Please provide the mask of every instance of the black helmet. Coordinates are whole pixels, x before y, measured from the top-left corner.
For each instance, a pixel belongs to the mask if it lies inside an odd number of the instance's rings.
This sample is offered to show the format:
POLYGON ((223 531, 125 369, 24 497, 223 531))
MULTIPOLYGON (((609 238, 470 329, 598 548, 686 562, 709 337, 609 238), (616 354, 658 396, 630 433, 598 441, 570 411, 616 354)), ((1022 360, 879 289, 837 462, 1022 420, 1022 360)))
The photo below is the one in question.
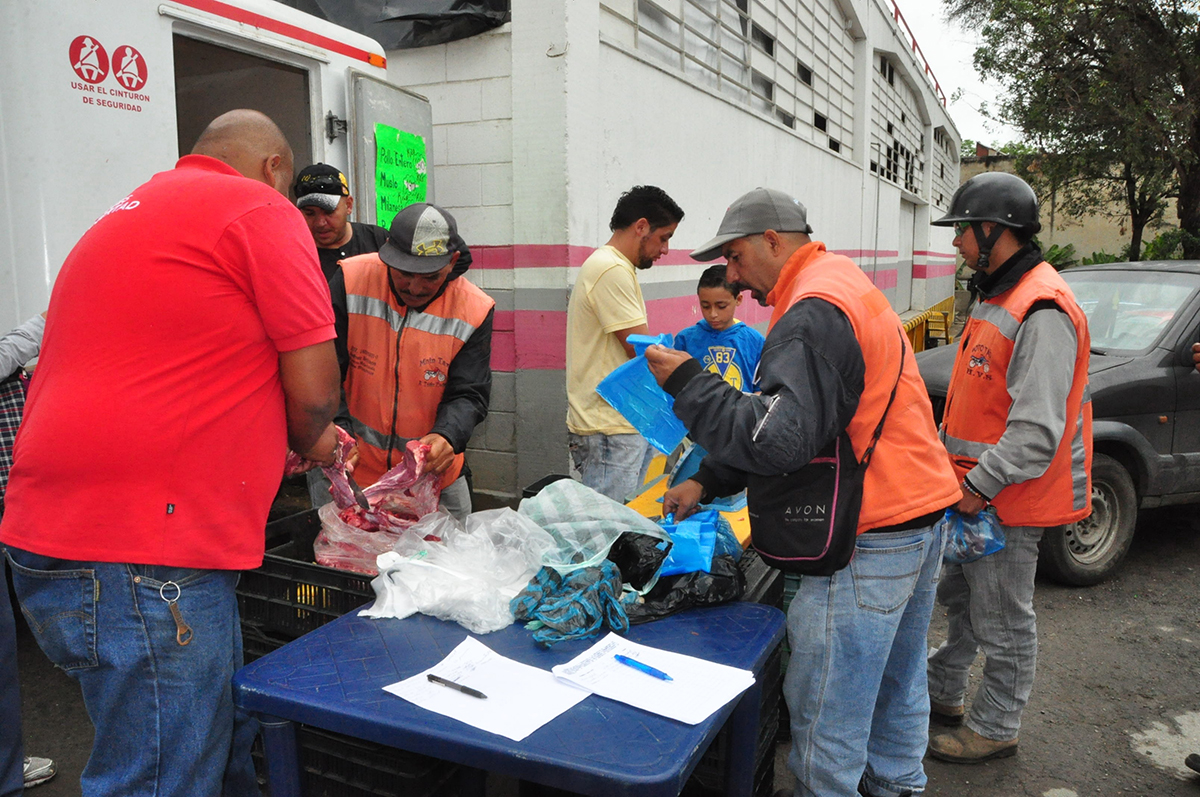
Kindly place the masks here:
POLYGON ((985 172, 969 179, 957 189, 951 200, 949 213, 930 223, 935 226, 951 226, 959 222, 979 222, 988 221, 1026 232, 1031 236, 1040 231, 1038 204, 1034 191, 1025 181, 1015 175, 1003 172, 985 172))

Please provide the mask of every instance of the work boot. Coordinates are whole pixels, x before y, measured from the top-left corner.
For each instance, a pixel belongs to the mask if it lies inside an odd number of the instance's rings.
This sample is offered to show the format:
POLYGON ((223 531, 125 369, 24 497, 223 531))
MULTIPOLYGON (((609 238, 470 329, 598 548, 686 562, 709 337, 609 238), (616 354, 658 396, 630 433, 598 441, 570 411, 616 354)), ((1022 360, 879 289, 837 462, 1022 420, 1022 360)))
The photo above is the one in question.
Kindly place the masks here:
POLYGON ((936 759, 953 763, 977 763, 994 759, 1013 756, 1017 752, 1018 742, 1016 738, 1004 741, 990 739, 980 735, 966 726, 963 726, 931 737, 928 748, 928 755, 936 759))
POLYGON ((1192 753, 1194 754, 1189 754, 1185 760, 1185 765, 1196 772, 1200 773, 1200 754, 1192 753))
POLYGON ((930 700, 930 724, 948 727, 957 727, 962 725, 965 710, 963 705, 953 705, 940 703, 930 700))
POLYGON ((56 765, 54 761, 48 758, 36 757, 25 757, 23 762, 24 788, 30 788, 48 782, 56 773, 56 765))

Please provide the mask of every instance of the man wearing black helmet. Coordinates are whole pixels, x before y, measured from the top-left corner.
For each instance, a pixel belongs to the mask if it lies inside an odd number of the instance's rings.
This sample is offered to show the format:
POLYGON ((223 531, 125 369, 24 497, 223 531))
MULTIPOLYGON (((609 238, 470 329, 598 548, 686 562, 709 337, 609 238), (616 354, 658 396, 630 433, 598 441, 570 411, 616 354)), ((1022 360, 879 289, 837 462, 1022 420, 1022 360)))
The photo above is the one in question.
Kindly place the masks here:
POLYGON ((953 727, 930 738, 929 755, 955 763, 972 763, 1016 754, 1021 715, 1033 685, 1038 641, 1032 602, 1039 541, 1045 528, 1075 522, 1090 514, 1091 406, 1086 386, 1090 341, 1085 317, 1066 284, 1030 240, 1040 229, 1036 195, 1025 182, 1010 174, 995 172, 978 175, 964 183, 952 198, 950 212, 932 224, 955 228, 954 245, 975 273, 969 284, 976 303, 963 331, 949 386, 940 435, 962 485, 958 513, 975 516, 991 504, 1007 537, 1005 549, 971 563, 946 565, 938 589, 938 600, 949 610, 949 637, 927 661, 932 723, 953 727), (969 668, 981 648, 986 656, 983 679, 969 712, 964 711, 969 668))

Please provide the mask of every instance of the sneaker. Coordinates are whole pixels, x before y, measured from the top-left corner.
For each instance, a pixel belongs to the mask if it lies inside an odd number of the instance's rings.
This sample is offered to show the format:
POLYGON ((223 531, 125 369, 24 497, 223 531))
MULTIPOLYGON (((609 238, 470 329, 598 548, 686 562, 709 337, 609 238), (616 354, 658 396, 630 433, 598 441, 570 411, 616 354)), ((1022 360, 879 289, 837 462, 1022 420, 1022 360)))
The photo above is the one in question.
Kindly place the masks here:
POLYGON ((1013 756, 1017 753, 1018 742, 1016 738, 1004 741, 995 740, 984 737, 967 727, 963 726, 953 730, 933 736, 929 741, 928 754, 935 759, 953 763, 978 763, 989 760, 1013 756))
POLYGON ((963 705, 953 705, 930 701, 930 724, 948 727, 957 727, 962 725, 965 710, 963 705))
POLYGON ((30 788, 44 783, 53 778, 57 770, 55 762, 49 758, 35 757, 24 757, 24 788, 30 788))
POLYGON ((1185 760, 1185 765, 1196 772, 1200 773, 1200 754, 1192 753, 1194 754, 1189 754, 1185 760))

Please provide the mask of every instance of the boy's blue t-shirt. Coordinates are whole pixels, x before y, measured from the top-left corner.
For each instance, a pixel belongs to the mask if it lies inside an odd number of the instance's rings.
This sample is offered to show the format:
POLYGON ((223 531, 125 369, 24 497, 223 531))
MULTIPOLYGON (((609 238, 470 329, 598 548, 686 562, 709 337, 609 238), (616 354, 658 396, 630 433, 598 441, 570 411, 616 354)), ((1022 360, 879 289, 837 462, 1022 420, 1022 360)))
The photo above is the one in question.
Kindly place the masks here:
POLYGON ((744 323, 736 320, 730 327, 722 331, 715 331, 706 320, 702 319, 694 325, 683 330, 676 335, 674 348, 686 352, 701 362, 705 369, 717 374, 734 387, 745 392, 755 392, 759 389, 755 376, 765 340, 761 333, 744 323))

